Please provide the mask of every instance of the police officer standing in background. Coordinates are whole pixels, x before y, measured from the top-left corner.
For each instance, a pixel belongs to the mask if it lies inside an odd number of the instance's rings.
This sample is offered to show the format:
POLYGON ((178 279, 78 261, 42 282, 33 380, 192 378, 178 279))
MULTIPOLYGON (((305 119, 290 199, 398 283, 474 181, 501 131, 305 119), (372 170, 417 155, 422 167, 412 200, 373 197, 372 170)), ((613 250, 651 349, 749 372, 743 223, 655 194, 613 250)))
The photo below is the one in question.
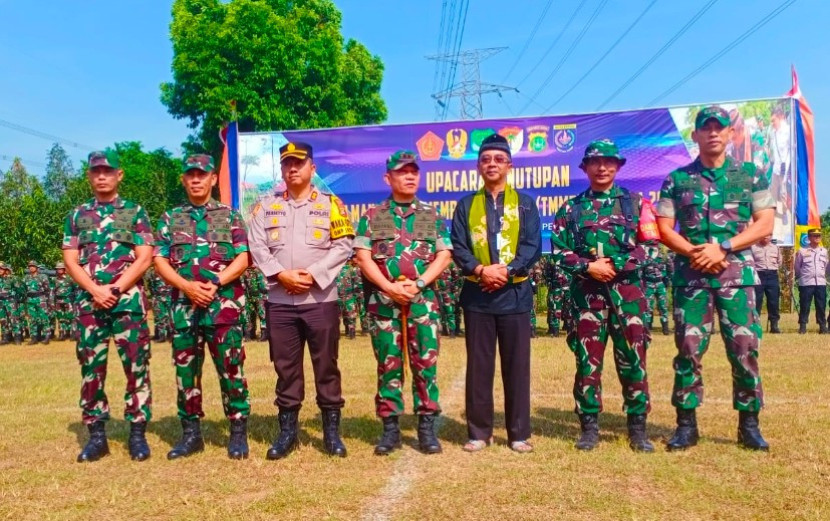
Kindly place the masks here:
POLYGON ((315 171, 312 147, 305 143, 290 142, 280 148, 281 171, 287 189, 266 197, 252 209, 249 239, 254 261, 269 282, 269 293, 266 313, 269 336, 270 355, 277 373, 276 400, 280 433, 267 453, 267 459, 280 459, 289 454, 298 444, 298 416, 304 397, 303 348, 307 341, 314 372, 318 405, 322 413, 325 449, 329 454, 346 457, 346 448, 339 436, 341 413, 344 402, 341 392, 341 376, 337 363, 340 332, 336 278, 351 253, 354 232, 345 207, 338 197, 323 192, 311 182, 315 171))
POLYGON ((212 199, 211 192, 217 181, 213 160, 209 155, 198 154, 188 157, 183 163, 182 180, 189 202, 164 213, 160 219, 156 240, 154 264, 158 275, 172 286, 172 309, 173 325, 172 348, 176 372, 178 415, 182 425, 182 438, 168 454, 168 460, 184 457, 205 449, 199 422, 204 415, 202 404, 202 369, 207 345, 218 374, 224 412, 230 423, 230 437, 227 450, 230 459, 243 459, 248 457, 247 421, 250 411, 247 384, 243 369, 245 355, 240 317, 245 307, 245 293, 240 278, 250 263, 247 238, 243 220, 238 212, 212 199))
POLYGON ((765 294, 767 299, 767 309, 769 324, 769 333, 775 334, 782 333, 779 327, 780 311, 779 313, 780 290, 778 273, 781 261, 780 250, 769 234, 751 248, 752 254, 761 284, 755 287, 756 303, 756 310, 760 316, 765 294))
POLYGON ((827 299, 826 293, 827 273, 829 266, 827 249, 820 245, 822 236, 819 228, 813 228, 808 231, 809 246, 799 249, 796 253, 794 263, 794 272, 799 291, 799 334, 805 334, 807 330, 807 325, 812 302, 815 301, 816 319, 819 326, 819 334, 828 334, 825 312, 827 299))
POLYGON ((141 206, 120 197, 117 190, 124 174, 115 150, 91 152, 89 156, 87 176, 95 197, 71 211, 64 223, 63 256, 67 271, 80 287, 76 302, 80 339, 77 346, 82 378, 80 406, 83 412, 83 420, 90 432, 89 441, 77 458, 78 462, 95 461, 109 453, 104 423, 109 419, 109 406, 104 387, 107 371, 109 339, 113 337, 126 376, 125 419, 131 424, 128 445, 132 460, 141 461, 150 457, 150 450, 145 438, 146 424, 151 419, 150 341, 142 277, 152 261, 153 233, 147 213, 141 206))
POLYGON ((766 174, 757 170, 752 162, 739 163, 727 157, 726 146, 733 133, 728 113, 718 105, 701 109, 697 114, 692 138, 699 145, 699 156, 690 164, 671 172, 663 183, 657 207, 658 226, 663 243, 677 253, 673 283, 676 328, 675 341, 678 353, 674 360, 675 379, 672 400, 677 412, 677 430, 667 444, 668 450, 682 450, 697 444, 699 436, 695 410, 703 401, 702 358, 708 348, 716 310, 720 320, 720 329, 732 369, 733 407, 739 411, 738 442, 750 450, 769 450, 759 428, 758 416, 763 404, 763 393, 758 363, 759 347, 762 330, 755 308, 755 286, 759 284, 750 250, 751 246, 772 232, 775 202, 770 192, 766 174), (674 228, 679 223, 679 234, 674 228))
POLYGON ((414 153, 403 149, 389 157, 384 181, 391 187, 391 196, 366 212, 360 221, 354 243, 357 263, 371 286, 367 309, 370 319, 372 342, 378 366, 378 393, 376 397, 376 413, 383 421, 383 434, 375 449, 376 455, 387 455, 402 445, 398 418, 404 411, 403 392, 404 360, 408 358, 411 371, 414 409, 418 417, 419 450, 427 454, 438 453, 442 450, 434 431, 434 420, 440 412, 437 376, 437 362, 439 351, 440 304, 434 284, 450 262, 452 245, 445 225, 433 206, 416 199, 420 176, 414 153))
POLYGON ((650 339, 643 318, 646 314, 646 299, 642 289, 639 271, 647 260, 646 248, 638 239, 638 226, 643 198, 614 183, 615 177, 625 161, 612 141, 605 139, 589 143, 580 166, 589 179, 590 187, 561 207, 555 216, 551 238, 553 255, 561 268, 572 276, 571 293, 575 308, 575 328, 567 334, 567 344, 575 356, 577 366, 573 391, 582 432, 575 446, 580 450, 593 450, 599 441, 598 415, 603 409, 601 380, 604 355, 608 336, 612 339, 617 372, 623 391, 623 409, 626 415, 631 450, 639 452, 654 452, 646 433, 647 415, 650 411, 650 399, 646 369, 646 353, 650 339))

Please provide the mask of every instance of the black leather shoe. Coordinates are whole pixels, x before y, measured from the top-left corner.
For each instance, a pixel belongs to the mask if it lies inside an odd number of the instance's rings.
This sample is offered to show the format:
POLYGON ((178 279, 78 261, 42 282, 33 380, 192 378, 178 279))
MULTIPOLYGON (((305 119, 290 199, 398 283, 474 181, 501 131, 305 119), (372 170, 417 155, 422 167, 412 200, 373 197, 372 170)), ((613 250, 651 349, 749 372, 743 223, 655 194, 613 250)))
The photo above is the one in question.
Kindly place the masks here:
POLYGON ((77 462, 93 462, 98 460, 110 453, 106 436, 105 426, 105 422, 101 421, 97 421, 87 426, 90 436, 87 443, 77 458, 77 462))
POLYGON ((247 418, 243 418, 230 421, 230 437, 227 450, 229 458, 236 460, 247 459, 249 452, 247 437, 247 418))
POLYGON ((128 440, 128 447, 131 458, 134 461, 143 461, 148 459, 151 454, 149 446, 146 440, 146 422, 132 422, 130 428, 130 432, 128 440))
POLYGON ((579 417, 581 433, 575 445, 578 450, 587 451, 593 450, 598 443, 599 439, 598 418, 598 414, 580 414, 579 417))
POLYGON ((806 325, 800 325, 799 327, 798 334, 805 334, 807 333, 807 329, 806 325))
POLYGON ((751 450, 764 451, 769 451, 769 444, 765 441, 760 432, 757 412, 739 411, 738 441, 743 447, 751 450))
POLYGON ((699 434, 696 421, 696 413, 694 409, 677 409, 677 427, 673 436, 667 443, 667 451, 674 451, 685 450, 688 448, 697 445, 699 438, 699 434))
POLYGON ((418 432, 419 450, 425 454, 437 454, 442 452, 442 447, 435 433, 435 427, 434 423, 437 415, 432 414, 428 415, 418 415, 418 432))
POLYGON ((629 440, 629 445, 632 450, 636 452, 652 453, 655 449, 649 440, 646 432, 647 416, 644 414, 629 414, 627 417, 627 424, 629 440))
POLYGON ((341 457, 346 457, 347 453, 346 448, 341 439, 339 433, 339 429, 341 417, 341 409, 321 409, 323 426, 324 444, 326 451, 331 455, 341 457))
POLYGON ((382 419, 383 425, 383 432, 381 437, 374 450, 374 455, 385 456, 390 454, 395 450, 401 448, 401 435, 397 416, 391 416, 382 419))
POLYGON ((271 460, 275 460, 282 459, 295 450, 298 444, 298 410, 288 411, 281 411, 278 415, 278 420, 280 427, 279 435, 267 452, 266 459, 271 460))
POLYGON ((770 323, 769 333, 774 334, 781 334, 781 329, 780 331, 778 320, 771 320, 770 323))
POLYGON ((181 420, 182 428, 182 436, 180 440, 167 455, 167 459, 170 460, 186 457, 204 450, 204 443, 200 427, 200 422, 198 419, 194 420, 185 420, 181 420))
POLYGON ((669 336, 671 333, 669 328, 668 323, 663 323, 662 326, 662 334, 665 336, 669 336))

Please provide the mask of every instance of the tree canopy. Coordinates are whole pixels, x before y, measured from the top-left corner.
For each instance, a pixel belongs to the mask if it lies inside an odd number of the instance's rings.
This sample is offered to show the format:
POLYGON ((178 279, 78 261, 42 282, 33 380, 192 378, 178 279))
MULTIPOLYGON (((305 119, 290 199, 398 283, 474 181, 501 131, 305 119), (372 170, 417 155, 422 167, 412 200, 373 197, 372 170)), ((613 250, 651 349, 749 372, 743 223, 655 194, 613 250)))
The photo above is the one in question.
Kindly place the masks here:
POLYGON ((351 39, 344 44, 341 28, 341 14, 331 0, 176 0, 173 5, 170 31, 174 55, 172 65, 173 81, 161 85, 161 101, 175 118, 186 120, 195 133, 186 149, 199 140, 207 151, 217 152, 220 144, 218 132, 227 121, 237 119, 241 131, 283 130, 381 123, 386 119, 387 111, 380 94, 384 64, 360 43, 351 39))

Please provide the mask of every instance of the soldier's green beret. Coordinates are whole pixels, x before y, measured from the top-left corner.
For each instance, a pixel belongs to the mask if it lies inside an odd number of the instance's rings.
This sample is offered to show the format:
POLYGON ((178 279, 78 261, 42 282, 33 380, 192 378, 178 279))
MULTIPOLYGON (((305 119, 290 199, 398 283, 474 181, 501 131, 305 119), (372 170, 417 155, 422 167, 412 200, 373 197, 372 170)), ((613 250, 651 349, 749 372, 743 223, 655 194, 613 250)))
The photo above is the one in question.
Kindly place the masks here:
POLYGON ((580 164, 580 168, 584 168, 586 160, 605 157, 606 158, 613 158, 618 160, 621 166, 625 164, 626 160, 620 153, 618 148, 614 142, 606 138, 593 141, 586 147, 583 158, 580 164))

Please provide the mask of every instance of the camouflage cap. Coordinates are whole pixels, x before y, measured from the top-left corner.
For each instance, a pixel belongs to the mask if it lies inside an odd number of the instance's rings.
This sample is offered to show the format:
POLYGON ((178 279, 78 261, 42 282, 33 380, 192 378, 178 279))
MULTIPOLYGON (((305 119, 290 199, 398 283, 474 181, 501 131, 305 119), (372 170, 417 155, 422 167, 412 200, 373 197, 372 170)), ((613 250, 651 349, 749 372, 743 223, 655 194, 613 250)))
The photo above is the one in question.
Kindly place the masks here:
POLYGON ((39 267, 35 260, 30 260, 27 265, 29 267, 33 267, 31 266, 38 267, 39 267))
POLYGON ((90 169, 96 167, 100 166, 118 169, 120 164, 119 158, 116 151, 108 148, 104 150, 91 152, 88 156, 88 164, 90 169))
POLYGON ((297 158, 303 160, 307 158, 313 158, 313 152, 310 144, 299 142, 290 142, 279 148, 280 156, 280 162, 281 162, 290 157, 297 158))
POLYGON ((55 265, 55 269, 66 269, 66 267, 64 263, 63 262, 59 262, 55 265))
POLYGON ((182 169, 182 173, 186 173, 188 170, 197 169, 207 172, 213 172, 215 169, 215 164, 212 156, 205 154, 195 154, 187 157, 183 162, 182 169))
POLYGON ((593 158, 613 158, 618 160, 621 167, 626 163, 626 159, 621 155, 617 146, 614 142, 609 139, 605 138, 604 139, 594 140, 586 148, 579 167, 583 169, 586 161, 593 158))
POLYGON ((419 166, 416 160, 416 156, 414 152, 409 150, 398 150, 387 159, 386 163, 387 171, 395 171, 400 169, 406 165, 412 164, 419 170, 419 166))
POLYGON ((695 118, 695 130, 701 129, 709 119, 714 119, 720 123, 724 127, 729 127, 731 123, 730 114, 720 106, 714 105, 702 109, 698 112, 695 118))

